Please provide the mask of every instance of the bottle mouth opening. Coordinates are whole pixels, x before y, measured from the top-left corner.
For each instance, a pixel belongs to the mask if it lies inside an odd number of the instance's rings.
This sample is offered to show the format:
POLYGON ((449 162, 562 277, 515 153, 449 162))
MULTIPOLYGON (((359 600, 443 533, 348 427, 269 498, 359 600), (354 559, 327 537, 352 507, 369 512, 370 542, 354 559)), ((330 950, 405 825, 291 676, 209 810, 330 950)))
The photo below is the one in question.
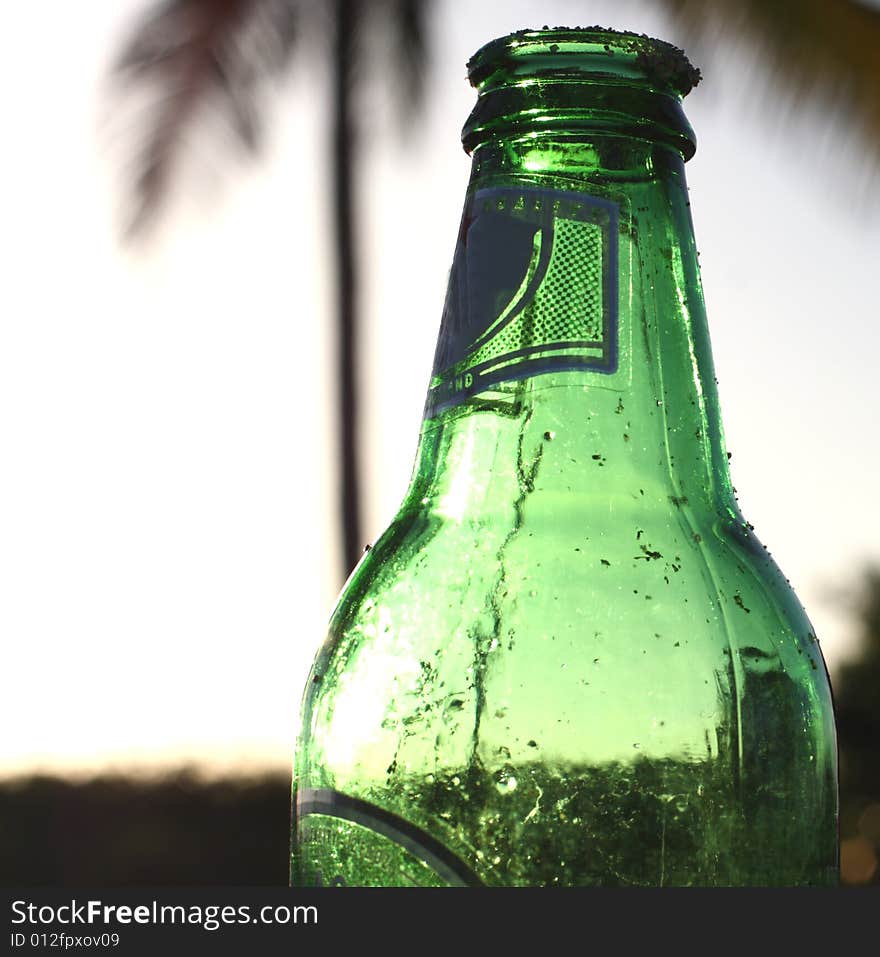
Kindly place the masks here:
POLYGON ((473 86, 481 90, 499 83, 509 83, 511 79, 548 78, 604 81, 645 86, 684 96, 701 80, 700 71, 692 65, 683 51, 668 42, 634 33, 596 27, 522 30, 491 41, 478 50, 467 64, 469 80, 473 86))

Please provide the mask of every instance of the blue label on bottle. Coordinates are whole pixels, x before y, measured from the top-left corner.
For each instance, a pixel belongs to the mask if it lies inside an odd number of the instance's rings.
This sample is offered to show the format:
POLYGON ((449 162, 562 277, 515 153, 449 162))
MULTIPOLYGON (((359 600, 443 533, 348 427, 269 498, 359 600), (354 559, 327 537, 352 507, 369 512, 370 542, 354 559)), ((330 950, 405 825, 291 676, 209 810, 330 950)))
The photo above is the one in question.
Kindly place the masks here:
POLYGON ((608 200, 576 192, 528 187, 506 187, 481 189, 468 198, 463 218, 450 277, 426 409, 428 418, 500 383, 561 370, 589 370, 610 375, 616 371, 618 362, 618 205, 608 200))
POLYGON ((479 886, 481 881, 474 871, 436 837, 391 811, 361 799, 330 789, 303 789, 298 792, 296 805, 297 831, 296 853, 298 882, 304 886, 479 886))

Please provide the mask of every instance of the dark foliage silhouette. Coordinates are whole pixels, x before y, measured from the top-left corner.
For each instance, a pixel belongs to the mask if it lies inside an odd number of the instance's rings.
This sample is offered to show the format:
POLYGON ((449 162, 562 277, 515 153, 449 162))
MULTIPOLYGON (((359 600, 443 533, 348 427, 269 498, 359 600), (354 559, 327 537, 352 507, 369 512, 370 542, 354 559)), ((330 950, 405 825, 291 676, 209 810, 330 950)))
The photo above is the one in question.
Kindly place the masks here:
POLYGON ((860 652, 858 657, 841 668, 834 686, 840 754, 842 869, 844 878, 853 883, 880 883, 880 567, 868 569, 864 575, 858 599, 860 630, 860 652))
POLYGON ((185 770, 156 779, 105 776, 78 782, 37 775, 0 784, 0 819, 7 825, 0 829, 0 883, 35 886, 224 885, 285 885, 288 878, 288 840, 290 805, 290 780, 282 774, 208 780, 185 770))

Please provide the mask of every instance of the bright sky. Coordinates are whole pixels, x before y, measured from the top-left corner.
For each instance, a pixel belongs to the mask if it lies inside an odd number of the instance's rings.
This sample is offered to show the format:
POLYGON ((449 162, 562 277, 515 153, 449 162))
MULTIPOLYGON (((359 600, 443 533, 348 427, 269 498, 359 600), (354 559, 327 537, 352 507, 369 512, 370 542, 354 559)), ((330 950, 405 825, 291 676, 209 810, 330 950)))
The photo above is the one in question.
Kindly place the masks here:
MULTIPOLYGON (((137 257, 120 251, 114 239, 112 171, 100 83, 122 27, 142 1, 54 6, 48 31, 41 5, 19 4, 1 43, 6 137, 0 178, 4 275, 0 293, 0 624, 5 653, 0 771, 81 769, 190 760, 219 767, 290 764, 301 688, 340 583, 335 536, 329 328, 328 234, 321 85, 312 62, 302 62, 272 102, 268 153, 258 164, 220 163, 209 148, 196 157, 184 197, 153 250, 137 257)), ((852 584, 865 561, 880 560, 878 413, 876 272, 880 240, 880 205, 859 188, 863 167, 837 148, 828 116, 758 106, 768 93, 736 50, 697 59, 707 79, 685 102, 700 145, 688 172, 727 438, 743 510, 788 575, 817 627, 831 668, 851 649, 852 625, 829 592, 852 584)), ((577 21, 579 4, 544 0, 537 23, 532 2, 438 4, 426 113, 402 146, 379 87, 366 99, 363 122, 372 129, 362 169, 364 276, 368 539, 375 538, 393 514, 408 481, 469 165, 457 138, 473 102, 463 64, 482 42, 520 27, 577 21)), ((590 21, 680 40, 646 0, 592 3, 590 21)))

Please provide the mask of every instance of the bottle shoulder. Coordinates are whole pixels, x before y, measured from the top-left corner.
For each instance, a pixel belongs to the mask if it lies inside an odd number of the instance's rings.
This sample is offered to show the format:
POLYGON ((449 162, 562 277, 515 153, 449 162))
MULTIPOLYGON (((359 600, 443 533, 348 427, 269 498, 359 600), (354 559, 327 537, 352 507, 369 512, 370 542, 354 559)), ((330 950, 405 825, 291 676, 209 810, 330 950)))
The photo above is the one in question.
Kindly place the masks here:
POLYGON ((359 646, 377 641, 400 642, 411 648, 447 647, 459 639, 470 645, 475 634, 484 633, 500 647, 509 634, 507 655, 551 655, 579 662, 592 660, 601 646, 611 649, 614 657, 645 670, 648 660, 701 660, 714 669, 725 656, 750 670, 777 670, 812 683, 811 674, 827 682, 819 646, 809 620, 787 580, 748 524, 733 512, 693 513, 681 502, 666 509, 649 508, 561 509, 551 515, 506 513, 486 514, 473 521, 453 521, 434 510, 412 509, 400 514, 368 553, 343 592, 332 619, 330 643, 359 646))
POLYGON ((467 809, 502 804, 520 824, 555 806, 562 830, 580 840, 579 814, 568 815, 568 801, 585 808, 604 806, 605 795, 648 794, 656 809, 678 799, 684 808, 735 807, 744 792, 769 821, 768 833, 783 833, 791 794, 805 795, 809 820, 824 820, 833 804, 834 726, 827 676, 804 614, 781 574, 747 527, 738 529, 730 514, 702 524, 682 523, 672 513, 640 514, 632 536, 602 534, 599 518, 569 513, 551 525, 495 521, 455 522, 428 510, 400 515, 363 560, 341 597, 305 699, 298 774, 310 787, 334 789, 411 814, 416 806, 424 824, 467 820, 467 809))

